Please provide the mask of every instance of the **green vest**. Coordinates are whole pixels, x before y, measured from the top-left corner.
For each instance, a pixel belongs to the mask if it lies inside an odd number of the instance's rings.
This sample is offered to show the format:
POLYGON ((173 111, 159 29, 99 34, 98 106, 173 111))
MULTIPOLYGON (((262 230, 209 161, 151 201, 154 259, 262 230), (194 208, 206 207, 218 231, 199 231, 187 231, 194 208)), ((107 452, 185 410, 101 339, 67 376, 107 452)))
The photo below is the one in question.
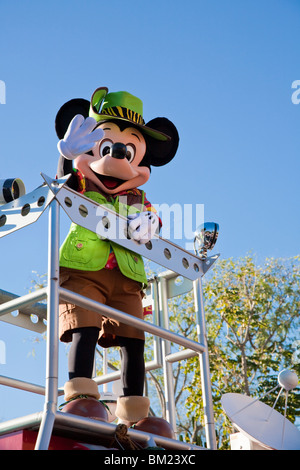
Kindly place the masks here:
MULTIPOLYGON (((108 260, 109 254, 113 249, 119 268, 123 275, 127 277, 142 283, 144 286, 147 285, 147 278, 145 272, 143 260, 141 256, 131 251, 126 249, 114 242, 104 239, 99 238, 97 234, 76 224, 72 223, 68 234, 60 249, 60 266, 75 269, 87 271, 97 271, 104 268, 108 260)), ((92 191, 87 191, 84 195, 98 203, 104 205, 109 205, 109 208, 117 213, 127 217, 129 214, 141 211, 142 206, 144 202, 144 192, 142 191, 134 206, 122 203, 118 197, 109 202, 102 194, 92 191)))

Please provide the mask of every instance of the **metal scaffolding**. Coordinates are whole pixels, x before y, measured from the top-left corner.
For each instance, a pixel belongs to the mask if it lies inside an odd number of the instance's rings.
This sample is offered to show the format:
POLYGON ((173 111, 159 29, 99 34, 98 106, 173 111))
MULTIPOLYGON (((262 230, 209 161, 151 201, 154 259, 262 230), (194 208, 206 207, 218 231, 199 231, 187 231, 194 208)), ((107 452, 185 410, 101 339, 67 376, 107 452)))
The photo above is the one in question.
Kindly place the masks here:
MULTIPOLYGON (((163 367, 168 420, 176 432, 176 423, 172 363, 195 355, 199 355, 207 448, 216 450, 216 444, 205 320, 202 286, 202 278, 219 256, 217 255, 203 259, 156 235, 147 245, 140 245, 124 236, 128 221, 109 209, 96 203, 65 186, 67 179, 54 180, 43 174, 44 184, 32 192, 0 207, 0 238, 12 232, 35 222, 47 208, 49 209, 48 248, 48 281, 46 287, 21 297, 0 291, 0 319, 28 328, 29 314, 35 313, 38 319, 35 329, 39 331, 40 323, 47 318, 46 365, 45 387, 9 377, 0 376, 0 384, 39 394, 45 396, 44 409, 37 413, 0 423, 0 435, 23 429, 38 429, 38 434, 35 449, 40 450, 48 449, 52 434, 56 429, 89 437, 101 434, 109 436, 114 436, 116 425, 81 417, 58 411, 58 397, 64 393, 58 386, 58 311, 60 298, 143 330, 154 336, 154 359, 145 365, 147 370, 163 367), (154 306, 155 323, 144 321, 60 287, 59 282, 59 256, 60 208, 61 206, 72 221, 149 259, 164 267, 168 270, 149 281, 148 293, 154 306), (169 331, 168 298, 193 290, 194 294, 198 342, 169 331), (182 351, 171 353, 171 342, 184 347, 182 351), (19 309, 21 314, 18 319, 9 319, 9 313, 19 309), (176 286, 175 279, 182 275, 183 281, 182 286, 176 286), (47 298, 47 306, 37 303, 47 298), (116 240, 116 234, 123 235, 116 240)), ((153 437, 157 444, 172 449, 202 449, 201 447, 156 435, 152 435, 129 428, 128 435, 141 443, 148 443, 153 437)), ((120 376, 119 371, 93 378, 98 385, 117 380, 120 376)))

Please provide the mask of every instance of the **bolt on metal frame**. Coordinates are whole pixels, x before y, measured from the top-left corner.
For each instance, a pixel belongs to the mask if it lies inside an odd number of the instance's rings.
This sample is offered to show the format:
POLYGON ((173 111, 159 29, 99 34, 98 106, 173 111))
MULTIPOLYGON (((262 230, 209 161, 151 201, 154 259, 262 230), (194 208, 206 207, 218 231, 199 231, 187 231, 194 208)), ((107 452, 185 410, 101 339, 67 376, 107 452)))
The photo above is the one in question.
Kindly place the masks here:
MULTIPOLYGON (((2 384, 45 395, 44 411, 0 424, 0 435, 13 430, 21 429, 27 426, 39 427, 35 449, 40 450, 48 449, 54 426, 65 428, 72 427, 83 432, 101 432, 112 436, 116 425, 96 422, 88 418, 84 418, 57 411, 57 397, 63 393, 58 387, 58 318, 59 298, 66 300, 141 329, 161 339, 162 345, 156 343, 154 364, 148 364, 148 369, 160 366, 160 357, 163 364, 167 407, 167 418, 176 430, 172 362, 199 354, 207 446, 208 449, 216 449, 216 438, 215 434, 207 342, 201 277, 206 273, 217 259, 218 255, 204 260, 159 237, 154 237, 149 246, 139 245, 124 237, 117 242, 157 263, 166 267, 169 271, 160 277, 159 282, 153 284, 153 298, 159 310, 159 326, 139 319, 60 287, 59 282, 59 239, 60 225, 59 210, 61 205, 72 221, 94 231, 108 239, 114 239, 116 234, 125 233, 126 219, 64 186, 67 179, 53 180, 42 174, 46 183, 32 192, 0 208, 0 237, 36 221, 49 205, 48 250, 48 282, 47 287, 21 297, 13 299, 0 305, 0 317, 19 308, 21 309, 47 297, 47 332, 46 355, 46 373, 45 388, 32 384, 4 377, 0 378, 2 384), (197 319, 198 343, 168 330, 167 280, 179 275, 190 280, 193 286, 197 319), (170 342, 183 346, 185 350, 170 354, 170 342), (110 227, 100 221, 110 221, 110 227)), ((159 436, 154 436, 156 444, 166 445, 170 448, 201 449, 197 446, 172 440, 159 436)), ((146 443, 152 437, 147 434, 130 428, 127 434, 146 443)), ((118 378, 117 373, 95 378, 98 384, 118 378)))

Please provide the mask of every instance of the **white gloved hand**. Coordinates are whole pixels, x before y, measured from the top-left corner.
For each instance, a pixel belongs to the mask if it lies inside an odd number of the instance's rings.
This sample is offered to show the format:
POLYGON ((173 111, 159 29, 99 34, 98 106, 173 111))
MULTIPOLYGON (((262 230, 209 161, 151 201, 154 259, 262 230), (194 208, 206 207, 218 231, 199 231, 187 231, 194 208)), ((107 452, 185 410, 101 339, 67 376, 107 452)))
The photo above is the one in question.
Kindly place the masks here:
POLYGON ((91 150, 98 141, 102 139, 104 135, 104 131, 100 128, 94 129, 97 122, 94 118, 90 117, 84 118, 82 115, 78 114, 72 120, 69 125, 66 133, 63 139, 58 142, 57 146, 60 153, 62 155, 67 159, 72 160, 78 156, 91 150))
POLYGON ((132 214, 128 215, 129 222, 128 225, 128 234, 130 238, 137 241, 141 244, 144 244, 148 242, 158 230, 159 224, 159 220, 158 216, 154 213, 150 211, 146 211, 140 213, 132 214))

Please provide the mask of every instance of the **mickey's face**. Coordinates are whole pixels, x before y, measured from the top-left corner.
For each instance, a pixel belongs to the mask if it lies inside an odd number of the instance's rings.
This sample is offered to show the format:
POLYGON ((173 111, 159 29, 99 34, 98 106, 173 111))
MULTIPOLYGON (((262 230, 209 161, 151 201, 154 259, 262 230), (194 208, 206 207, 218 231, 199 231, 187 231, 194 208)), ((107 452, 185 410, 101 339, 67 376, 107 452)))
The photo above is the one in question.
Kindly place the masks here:
POLYGON ((146 152, 146 143, 144 138, 140 131, 132 127, 128 127, 121 131, 117 124, 113 122, 108 121, 103 123, 99 126, 104 132, 104 137, 96 144, 92 150, 92 155, 87 154, 83 154, 76 158, 73 165, 87 178, 93 182, 103 191, 109 194, 115 194, 121 191, 136 188, 146 183, 150 176, 150 171, 148 167, 139 166, 146 152))

